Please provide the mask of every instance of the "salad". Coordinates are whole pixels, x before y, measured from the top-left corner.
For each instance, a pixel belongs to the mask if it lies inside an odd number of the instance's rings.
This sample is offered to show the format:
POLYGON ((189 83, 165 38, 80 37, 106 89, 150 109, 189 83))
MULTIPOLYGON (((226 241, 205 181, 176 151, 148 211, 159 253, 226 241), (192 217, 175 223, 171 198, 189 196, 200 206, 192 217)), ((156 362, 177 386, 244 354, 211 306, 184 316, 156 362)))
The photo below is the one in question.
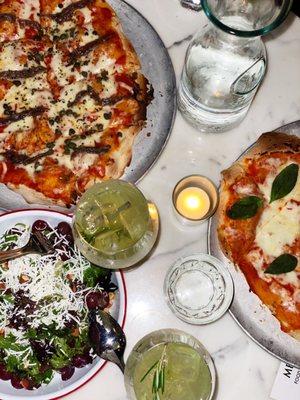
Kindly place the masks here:
POLYGON ((32 390, 51 381, 55 372, 60 373, 62 381, 70 379, 77 368, 81 368, 92 362, 95 357, 88 340, 88 315, 89 309, 99 308, 107 310, 113 305, 114 293, 118 288, 111 281, 111 272, 93 265, 82 256, 74 244, 71 227, 67 222, 61 222, 54 228, 42 220, 36 220, 31 227, 19 223, 4 233, 0 239, 0 250, 6 250, 24 246, 28 241, 31 232, 39 231, 51 241, 55 250, 53 254, 43 255, 31 254, 0 264, 0 379, 10 381, 14 388, 32 390))

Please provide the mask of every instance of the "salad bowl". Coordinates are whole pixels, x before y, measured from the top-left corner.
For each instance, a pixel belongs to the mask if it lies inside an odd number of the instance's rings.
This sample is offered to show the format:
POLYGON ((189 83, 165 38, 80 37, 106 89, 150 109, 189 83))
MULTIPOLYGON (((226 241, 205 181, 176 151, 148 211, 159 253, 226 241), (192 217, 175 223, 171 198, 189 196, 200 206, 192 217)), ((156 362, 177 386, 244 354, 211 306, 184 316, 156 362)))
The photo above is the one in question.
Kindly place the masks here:
MULTIPOLYGON (((0 398, 3 400, 19 400, 24 399, 45 400, 56 399, 64 396, 78 389, 94 377, 105 365, 105 361, 96 357, 93 362, 81 368, 75 368, 75 372, 69 380, 63 381, 60 373, 55 372, 52 380, 47 384, 43 384, 39 387, 33 390, 17 389, 12 386, 10 380, 0 380, 0 398)), ((10 212, 0 215, 0 238, 6 232, 17 224, 24 224, 31 227, 36 220, 43 220, 53 227, 62 222, 66 222, 71 224, 71 216, 56 211, 52 211, 37 209, 32 209, 28 210, 19 210, 10 212)), ((123 327, 125 322, 126 312, 126 290, 124 278, 122 272, 114 271, 111 278, 111 282, 119 288, 115 293, 113 304, 110 309, 110 313, 119 323, 123 327)))

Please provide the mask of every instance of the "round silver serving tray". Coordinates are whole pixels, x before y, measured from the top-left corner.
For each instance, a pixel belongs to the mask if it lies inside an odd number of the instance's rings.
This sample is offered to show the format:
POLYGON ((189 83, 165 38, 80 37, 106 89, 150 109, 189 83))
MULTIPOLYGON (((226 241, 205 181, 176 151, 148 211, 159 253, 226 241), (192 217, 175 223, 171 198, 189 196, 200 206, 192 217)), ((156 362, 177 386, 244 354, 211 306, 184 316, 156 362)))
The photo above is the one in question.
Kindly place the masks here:
MULTIPOLYGON (((244 276, 226 257, 223 253, 219 245, 217 230, 218 221, 216 215, 209 220, 208 229, 208 253, 214 256, 227 265, 232 276, 235 289, 234 299, 229 310, 232 316, 244 331, 259 345, 267 351, 279 359, 287 363, 296 367, 300 367, 300 342, 296 340, 281 330, 278 320, 273 316, 269 310, 253 292, 250 292, 248 284, 244 276)), ((275 135, 277 131, 295 135, 300 136, 300 120, 283 126, 274 131, 275 135)))
MULTIPOLYGON (((131 162, 121 178, 127 181, 134 183, 138 182, 149 170, 154 163, 158 158, 166 143, 172 128, 176 113, 176 80, 173 66, 167 50, 164 44, 158 34, 147 20, 134 8, 123 0, 107 0, 116 12, 122 24, 123 31, 133 45, 137 53, 142 65, 142 71, 152 85, 154 90, 154 98, 147 110, 147 125, 139 134, 135 140, 131 162)), ((5 209, 15 209, 36 207, 37 205, 28 204, 20 195, 10 190, 4 185, 0 183, 0 208, 5 209)), ((53 208, 62 209, 58 207, 50 207, 53 208)))

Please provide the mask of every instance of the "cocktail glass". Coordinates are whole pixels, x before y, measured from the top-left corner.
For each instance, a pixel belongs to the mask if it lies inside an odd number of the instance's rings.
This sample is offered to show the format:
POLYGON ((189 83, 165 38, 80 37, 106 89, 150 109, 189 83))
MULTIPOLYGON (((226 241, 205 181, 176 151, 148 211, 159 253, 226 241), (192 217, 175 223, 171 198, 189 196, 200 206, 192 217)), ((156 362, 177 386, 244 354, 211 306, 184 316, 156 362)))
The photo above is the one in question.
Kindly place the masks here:
POLYGON ((73 231, 76 245, 86 258, 94 264, 107 268, 116 269, 129 267, 141 261, 150 251, 155 243, 158 234, 159 222, 158 212, 156 206, 147 200, 139 189, 134 185, 121 180, 111 180, 96 184, 85 192, 77 204, 73 222, 73 231))
POLYGON ((155 367, 147 374, 151 367, 160 359, 164 351, 166 355, 164 385, 164 390, 159 392, 159 400, 211 400, 214 392, 216 379, 215 370, 212 360, 209 354, 202 344, 194 337, 182 331, 173 329, 166 329, 153 332, 141 339, 134 347, 128 358, 125 369, 125 386, 129 400, 152 400, 154 398, 152 388, 155 371, 155 367))

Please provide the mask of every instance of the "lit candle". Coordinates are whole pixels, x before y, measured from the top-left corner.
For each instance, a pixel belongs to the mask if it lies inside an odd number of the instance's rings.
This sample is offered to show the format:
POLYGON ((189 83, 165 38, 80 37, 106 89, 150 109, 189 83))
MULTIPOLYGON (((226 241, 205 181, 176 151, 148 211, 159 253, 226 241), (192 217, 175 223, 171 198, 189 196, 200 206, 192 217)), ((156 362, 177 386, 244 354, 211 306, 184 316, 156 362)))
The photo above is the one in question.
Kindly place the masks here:
POLYGON ((202 189, 198 187, 187 187, 180 192, 177 197, 176 202, 176 208, 179 213, 186 218, 193 220, 199 220, 203 218, 208 212, 210 208, 211 202, 210 198, 206 192, 202 189))

